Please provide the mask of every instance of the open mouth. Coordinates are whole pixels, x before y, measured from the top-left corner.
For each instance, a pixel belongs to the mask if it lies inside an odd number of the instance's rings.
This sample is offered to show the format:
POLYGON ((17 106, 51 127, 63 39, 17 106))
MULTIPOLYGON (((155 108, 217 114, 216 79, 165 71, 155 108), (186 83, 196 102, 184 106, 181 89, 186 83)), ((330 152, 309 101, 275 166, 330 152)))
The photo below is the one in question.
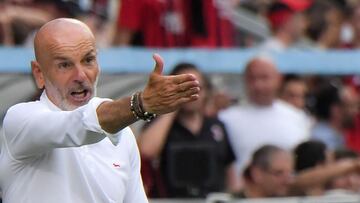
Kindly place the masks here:
POLYGON ((70 93, 72 97, 75 101, 77 101, 81 102, 87 100, 87 99, 89 96, 89 90, 85 89, 81 89, 83 90, 79 90, 73 91, 70 93))

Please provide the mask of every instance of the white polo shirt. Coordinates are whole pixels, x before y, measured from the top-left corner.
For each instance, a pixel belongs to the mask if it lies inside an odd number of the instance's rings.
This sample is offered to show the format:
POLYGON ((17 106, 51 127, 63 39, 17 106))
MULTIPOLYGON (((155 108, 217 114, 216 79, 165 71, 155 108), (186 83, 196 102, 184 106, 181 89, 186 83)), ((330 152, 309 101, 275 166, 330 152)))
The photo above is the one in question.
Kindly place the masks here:
POLYGON ((247 166, 254 151, 266 144, 270 144, 278 146, 288 150, 292 149, 298 144, 309 139, 310 125, 311 123, 304 113, 290 105, 280 100, 275 100, 272 105, 266 106, 258 106, 248 103, 229 108, 220 113, 219 117, 224 123, 228 133, 231 146, 234 150, 236 157, 236 163, 239 171, 241 172, 247 166))
POLYGON ((62 111, 51 102, 43 92, 40 101, 17 104, 9 109, 4 119, 0 151, 0 186, 3 193, 3 202, 8 203, 68 203, 72 202, 81 203, 139 203, 148 202, 144 191, 140 173, 140 158, 135 138, 130 128, 126 128, 115 134, 107 134, 101 128, 98 122, 96 111, 97 106, 108 99, 92 98, 88 104, 71 111, 62 111))

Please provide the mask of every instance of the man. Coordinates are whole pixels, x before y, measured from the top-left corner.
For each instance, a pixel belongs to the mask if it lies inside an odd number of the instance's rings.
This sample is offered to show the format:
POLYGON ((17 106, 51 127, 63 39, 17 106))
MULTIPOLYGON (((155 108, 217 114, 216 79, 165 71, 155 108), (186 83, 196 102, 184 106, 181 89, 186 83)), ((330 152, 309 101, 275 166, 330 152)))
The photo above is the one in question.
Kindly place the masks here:
POLYGON ((315 95, 314 113, 317 119, 317 121, 312 129, 311 134, 312 139, 319 140, 325 143, 328 148, 332 150, 341 149, 346 148, 345 137, 345 133, 347 129, 354 127, 354 119, 358 112, 359 102, 358 94, 353 88, 349 86, 335 85, 330 81, 321 84, 315 95))
POLYGON ((245 186, 243 192, 239 194, 240 197, 245 198, 253 198, 276 197, 282 197, 288 195, 288 190, 290 186, 293 181, 293 159, 292 154, 278 147, 271 145, 264 145, 255 151, 252 157, 251 162, 247 168, 244 173, 245 186))
MULTIPOLYGON (((243 191, 239 194, 236 195, 243 198, 255 198, 278 197, 290 196, 311 195, 322 195, 327 184, 331 181, 346 174, 358 172, 360 168, 359 159, 350 159, 342 160, 337 162, 314 166, 298 172, 296 175, 294 172, 294 158, 297 160, 297 154, 293 157, 291 153, 283 149, 273 145, 264 145, 255 151, 249 164, 243 175, 244 176, 245 184, 243 191)), ((301 158, 305 161, 305 156, 301 158)))
POLYGON ((280 97, 283 101, 287 102, 297 108, 301 110, 305 110, 306 106, 306 102, 307 86, 305 81, 300 76, 294 75, 289 75, 284 78, 280 92, 280 97))
POLYGON ((302 143, 295 148, 294 152, 295 166, 297 174, 293 183, 290 188, 291 194, 299 196, 310 195, 310 196, 323 195, 325 194, 326 190, 331 188, 331 184, 335 180, 340 180, 348 175, 359 173, 360 169, 360 160, 356 156, 333 160, 334 157, 332 151, 328 150, 325 144, 319 141, 310 140, 302 143))
POLYGON ((272 36, 259 46, 263 51, 278 52, 282 52, 287 49, 298 45, 301 37, 303 37, 306 26, 306 20, 303 13, 311 4, 311 2, 307 0, 278 0, 280 1, 275 1, 271 4, 267 15, 270 26, 272 32, 272 36))
POLYGON ((220 113, 220 118, 224 123, 229 134, 230 142, 235 153, 237 160, 238 169, 242 171, 243 167, 246 165, 252 154, 256 149, 265 144, 272 144, 287 149, 291 149, 302 141, 307 139, 309 127, 308 120, 303 112, 288 104, 279 100, 276 98, 281 79, 281 76, 272 61, 268 57, 261 56, 253 59, 247 64, 245 71, 245 85, 248 102, 240 105, 232 107, 220 113))
POLYGON ((127 126, 140 118, 149 120, 156 114, 162 114, 176 110, 178 106, 184 103, 197 100, 199 91, 199 84, 195 77, 189 74, 174 76, 162 76, 163 62, 159 55, 153 55, 156 62, 155 69, 150 75, 147 85, 143 91, 132 96, 116 100, 104 99, 95 97, 95 87, 99 71, 96 54, 95 39, 89 28, 78 20, 61 18, 51 21, 44 25, 35 36, 34 44, 36 60, 31 62, 32 71, 37 87, 45 90, 39 101, 15 105, 9 109, 4 119, 0 158, 0 183, 4 201, 8 203, 27 202, 84 202, 88 203, 111 202, 126 202, 138 203, 147 202, 140 175, 139 155, 134 136, 127 126))

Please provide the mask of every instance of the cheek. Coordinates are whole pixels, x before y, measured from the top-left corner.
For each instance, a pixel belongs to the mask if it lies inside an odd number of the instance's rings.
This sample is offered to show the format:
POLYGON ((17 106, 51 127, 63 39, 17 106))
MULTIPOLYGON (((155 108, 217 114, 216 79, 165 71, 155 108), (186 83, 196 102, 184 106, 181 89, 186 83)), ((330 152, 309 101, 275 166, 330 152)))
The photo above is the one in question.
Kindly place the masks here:
POLYGON ((94 69, 89 71, 88 75, 89 79, 92 83, 95 83, 96 80, 99 72, 99 69, 97 68, 94 69))

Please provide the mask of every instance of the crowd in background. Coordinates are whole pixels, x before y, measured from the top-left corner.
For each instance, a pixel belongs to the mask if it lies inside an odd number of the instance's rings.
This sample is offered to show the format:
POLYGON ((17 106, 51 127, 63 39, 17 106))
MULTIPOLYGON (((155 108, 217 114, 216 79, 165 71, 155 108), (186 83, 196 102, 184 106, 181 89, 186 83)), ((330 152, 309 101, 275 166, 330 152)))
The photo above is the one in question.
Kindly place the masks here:
MULTIPOLYGON (((175 67, 172 74, 193 73, 201 83, 202 92, 199 100, 183 107, 177 112, 162 116, 145 126, 137 137, 142 160, 142 172, 145 188, 150 197, 204 197, 211 192, 225 191, 241 198, 310 195, 326 195, 355 193, 360 191, 360 118, 359 104, 360 82, 358 76, 282 75, 270 57, 262 55, 249 60, 244 72, 244 89, 246 97, 239 102, 226 92, 220 92, 195 64, 183 63, 175 67)), ((348 0, 194 0, 189 1, 177 0, 80 0, 76 1, 54 0, 1 0, 0 5, 0 44, 7 46, 32 46, 32 39, 37 29, 49 20, 60 17, 72 17, 85 21, 94 32, 100 47, 117 46, 171 47, 234 48, 257 48, 264 52, 281 52, 291 49, 314 50, 341 49, 357 49, 360 45, 360 2, 348 0), (265 21, 271 34, 265 39, 261 39, 235 25, 232 12, 240 8, 265 21)))
POLYGON ((359 44, 360 27, 359 23, 360 13, 360 7, 357 0, 301 0, 297 1, 291 0, 231 0, 227 1, 215 0, 196 0, 192 1, 170 0, 162 1, 140 0, 135 2, 131 0, 30 0, 1 0, 0 5, 0 43, 7 46, 30 45, 33 34, 39 27, 49 20, 60 17, 73 17, 84 21, 92 28, 96 35, 100 46, 135 46, 158 47, 205 47, 209 48, 222 47, 260 47, 271 50, 280 51, 286 48, 321 49, 339 48, 344 49, 357 48, 359 44), (260 39, 253 33, 233 22, 237 19, 235 13, 240 9, 247 12, 258 19, 267 26, 270 33, 266 39, 260 39))

